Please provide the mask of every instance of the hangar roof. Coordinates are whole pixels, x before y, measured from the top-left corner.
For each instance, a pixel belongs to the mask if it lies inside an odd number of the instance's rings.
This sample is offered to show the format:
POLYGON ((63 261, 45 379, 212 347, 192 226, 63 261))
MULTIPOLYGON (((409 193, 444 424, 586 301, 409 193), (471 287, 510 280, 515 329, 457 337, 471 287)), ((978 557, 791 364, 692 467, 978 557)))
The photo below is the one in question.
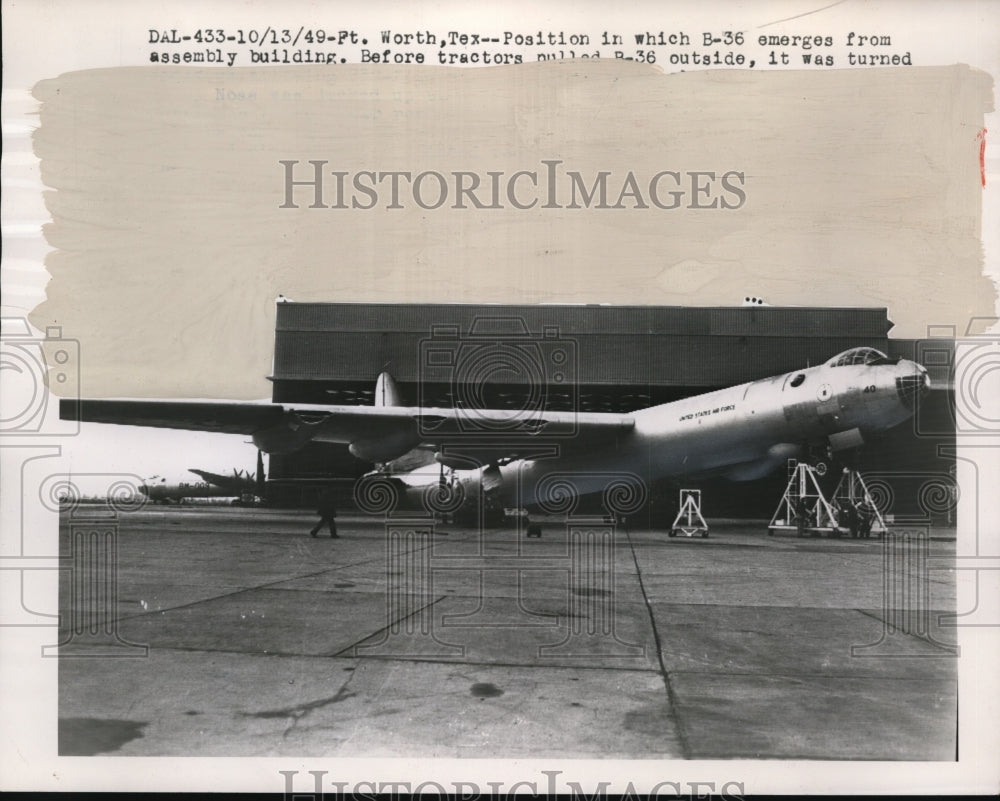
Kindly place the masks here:
POLYGON ((482 304, 283 303, 277 303, 276 331, 353 332, 405 332, 429 335, 435 325, 457 325, 466 336, 474 331, 484 335, 516 333, 515 328, 519 322, 530 332, 542 333, 545 326, 557 326, 560 334, 626 334, 792 336, 824 337, 833 334, 885 338, 892 327, 885 308, 753 306, 741 307, 634 306, 551 304, 522 305, 482 304))

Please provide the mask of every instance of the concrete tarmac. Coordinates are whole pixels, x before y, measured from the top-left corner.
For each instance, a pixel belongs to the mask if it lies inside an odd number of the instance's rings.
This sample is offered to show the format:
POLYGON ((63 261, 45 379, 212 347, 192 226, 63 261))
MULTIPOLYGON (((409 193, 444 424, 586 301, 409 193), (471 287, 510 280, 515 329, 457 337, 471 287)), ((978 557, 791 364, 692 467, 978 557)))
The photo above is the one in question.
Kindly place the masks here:
POLYGON ((481 533, 461 526, 347 515, 337 519, 341 539, 307 536, 317 517, 307 512, 203 506, 149 508, 103 519, 86 506, 61 516, 61 541, 67 565, 60 591, 63 645, 59 667, 59 746, 61 755, 549 757, 608 758, 954 760, 956 752, 957 670, 953 630, 940 617, 955 610, 954 530, 910 528, 914 536, 863 540, 768 536, 764 522, 716 523, 708 539, 669 538, 662 531, 612 531, 599 520, 547 521, 541 539, 527 538, 513 526, 481 533))

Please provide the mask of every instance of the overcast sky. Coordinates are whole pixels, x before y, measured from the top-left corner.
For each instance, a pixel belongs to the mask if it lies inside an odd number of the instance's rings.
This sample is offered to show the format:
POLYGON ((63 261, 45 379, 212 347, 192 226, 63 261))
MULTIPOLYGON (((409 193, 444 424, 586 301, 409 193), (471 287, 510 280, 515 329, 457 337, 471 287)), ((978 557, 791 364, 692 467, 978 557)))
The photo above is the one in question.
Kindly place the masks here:
POLYGON ((254 471, 256 466, 256 449, 247 436, 83 423, 78 435, 60 440, 66 471, 74 475, 74 482, 82 494, 99 494, 111 483, 106 476, 89 474, 133 474, 145 479, 155 475, 166 478, 168 483, 193 482, 202 480, 187 470, 194 468, 230 475, 234 469, 254 471))

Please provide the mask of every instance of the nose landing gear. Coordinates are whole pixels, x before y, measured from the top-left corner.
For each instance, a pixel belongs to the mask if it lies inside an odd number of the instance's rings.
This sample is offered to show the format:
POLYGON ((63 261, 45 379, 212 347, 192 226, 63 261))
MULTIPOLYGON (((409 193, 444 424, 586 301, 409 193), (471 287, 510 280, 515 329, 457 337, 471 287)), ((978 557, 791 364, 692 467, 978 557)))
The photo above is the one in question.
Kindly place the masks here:
POLYGON ((779 531, 794 532, 799 537, 827 535, 837 537, 847 533, 853 538, 865 538, 873 534, 879 538, 886 532, 886 524, 860 473, 852 467, 845 467, 829 502, 818 480, 826 473, 825 464, 814 465, 789 459, 789 480, 780 503, 769 524, 769 536, 779 531))
POLYGON ((825 464, 821 473, 817 467, 791 458, 788 463, 789 480, 777 509, 774 514, 768 527, 769 536, 778 531, 794 531, 798 537, 813 536, 836 533, 837 528, 837 519, 836 512, 826 498, 820 486, 819 478, 826 473, 825 464))

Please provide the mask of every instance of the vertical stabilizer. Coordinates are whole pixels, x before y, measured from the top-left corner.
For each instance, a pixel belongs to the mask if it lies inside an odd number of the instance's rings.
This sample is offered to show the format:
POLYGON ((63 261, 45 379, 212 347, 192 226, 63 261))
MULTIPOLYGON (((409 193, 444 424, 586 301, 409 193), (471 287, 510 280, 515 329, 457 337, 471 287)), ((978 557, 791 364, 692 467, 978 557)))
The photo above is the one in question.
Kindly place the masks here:
POLYGON ((400 406, 401 403, 398 390, 395 382, 391 375, 387 372, 381 372, 378 377, 376 384, 374 406, 381 407, 400 406))

